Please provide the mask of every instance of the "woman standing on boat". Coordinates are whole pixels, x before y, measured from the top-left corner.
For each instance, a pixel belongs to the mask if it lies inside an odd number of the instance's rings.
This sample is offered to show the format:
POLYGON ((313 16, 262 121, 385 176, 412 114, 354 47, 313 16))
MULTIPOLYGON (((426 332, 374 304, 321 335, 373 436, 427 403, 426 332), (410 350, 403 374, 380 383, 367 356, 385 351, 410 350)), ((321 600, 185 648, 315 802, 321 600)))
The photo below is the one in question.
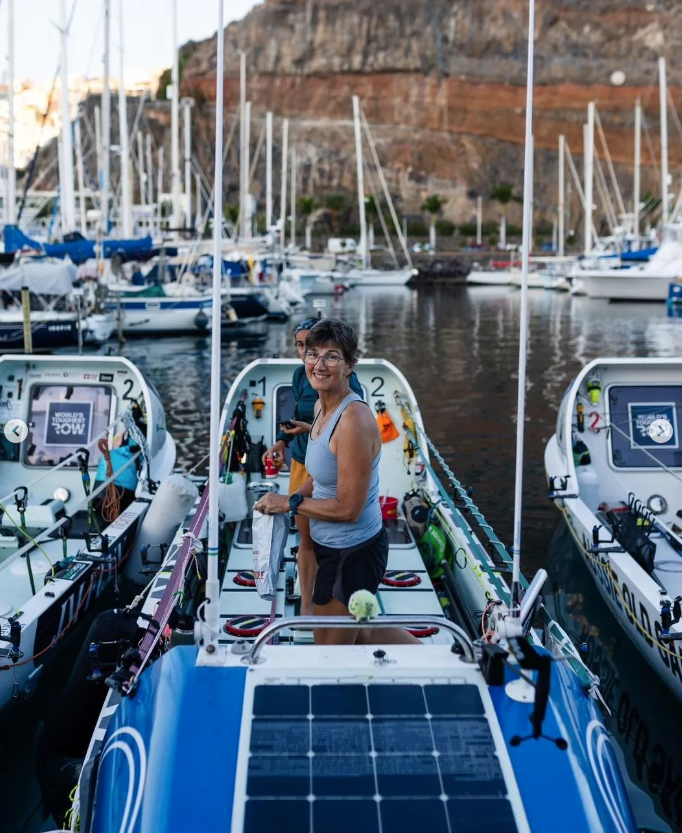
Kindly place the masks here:
MULTIPOLYGON (((375 594, 386 569, 388 555, 388 538, 383 526, 379 501, 379 465, 381 454, 381 439, 376 419, 362 397, 351 390, 351 377, 357 358, 357 338, 352 328, 339 320, 327 319, 315 324, 308 333, 305 341, 304 366, 308 381, 318 395, 305 458, 308 479, 287 497, 270 492, 258 500, 254 508, 266 514, 292 512, 296 517, 309 519, 314 552, 318 567, 312 599, 315 615, 348 615, 348 599, 356 590, 365 589, 375 594)), ((318 644, 349 644, 367 642, 419 642, 403 629, 382 629, 376 633, 363 629, 333 629, 315 628, 315 639, 318 644)))
MULTIPOLYGON (((305 466, 305 460, 309 434, 314 415, 314 410, 319 396, 308 380, 304 363, 293 374, 292 389, 295 401, 295 409, 292 419, 281 425, 275 444, 264 453, 263 462, 269 457, 281 459, 286 447, 290 445, 291 455, 289 489, 289 496, 296 491, 310 478, 305 466)), ((301 593, 300 614, 305 615, 312 615, 312 596, 317 570, 317 564, 310 535, 310 526, 308 517, 296 514, 295 521, 299 533, 298 570, 301 593)), ((309 331, 320 321, 315 318, 305 318, 295 327, 293 333, 296 349, 302 364, 304 360, 306 338, 309 331)), ((362 397, 362 389, 354 371, 350 378, 351 389, 362 397)))

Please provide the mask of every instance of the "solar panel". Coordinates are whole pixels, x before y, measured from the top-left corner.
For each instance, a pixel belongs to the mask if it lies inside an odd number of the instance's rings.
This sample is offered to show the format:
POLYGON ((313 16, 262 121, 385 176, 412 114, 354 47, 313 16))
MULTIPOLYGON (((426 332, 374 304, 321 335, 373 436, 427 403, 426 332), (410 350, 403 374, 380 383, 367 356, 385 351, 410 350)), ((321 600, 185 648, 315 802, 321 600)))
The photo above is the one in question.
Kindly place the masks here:
POLYGON ((493 739, 477 686, 456 684, 274 685, 255 686, 246 789, 244 833, 262 833, 265 829, 286 833, 396 833, 426 829, 431 833, 487 833, 510 833, 517 830, 493 739))

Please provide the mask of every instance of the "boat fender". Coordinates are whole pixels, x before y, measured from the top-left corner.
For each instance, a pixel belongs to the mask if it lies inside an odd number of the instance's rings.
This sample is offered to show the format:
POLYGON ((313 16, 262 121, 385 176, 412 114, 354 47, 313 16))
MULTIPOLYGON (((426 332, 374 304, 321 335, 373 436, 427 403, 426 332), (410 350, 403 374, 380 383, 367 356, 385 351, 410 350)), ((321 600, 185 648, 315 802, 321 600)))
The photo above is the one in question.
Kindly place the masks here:
POLYGON ((235 522, 240 521, 247 517, 249 511, 246 496, 246 482, 244 477, 237 473, 230 473, 227 477, 227 482, 223 482, 219 483, 219 508, 225 522, 235 522))
POLYGON ((194 319, 195 326, 201 331, 205 331, 208 327, 209 322, 209 318, 204 311, 200 309, 197 313, 194 319))
POLYGON ((142 550, 146 547, 171 543, 179 524, 194 506, 199 494, 196 485, 187 478, 179 474, 172 474, 162 480, 136 536, 131 553, 125 564, 125 574, 127 579, 136 584, 146 584, 150 578, 143 570, 142 550))

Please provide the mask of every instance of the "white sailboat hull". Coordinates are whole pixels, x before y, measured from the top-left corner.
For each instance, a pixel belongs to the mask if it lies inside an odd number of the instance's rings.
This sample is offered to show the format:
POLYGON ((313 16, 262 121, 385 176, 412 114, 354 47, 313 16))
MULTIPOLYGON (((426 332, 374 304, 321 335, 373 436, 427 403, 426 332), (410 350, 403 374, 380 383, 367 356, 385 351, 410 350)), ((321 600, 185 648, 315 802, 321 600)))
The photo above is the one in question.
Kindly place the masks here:
POLYGON ((623 270, 613 270, 608 272, 581 272, 581 277, 587 295, 592 298, 613 300, 642 301, 667 301, 669 285, 672 277, 647 275, 639 271, 623 270))

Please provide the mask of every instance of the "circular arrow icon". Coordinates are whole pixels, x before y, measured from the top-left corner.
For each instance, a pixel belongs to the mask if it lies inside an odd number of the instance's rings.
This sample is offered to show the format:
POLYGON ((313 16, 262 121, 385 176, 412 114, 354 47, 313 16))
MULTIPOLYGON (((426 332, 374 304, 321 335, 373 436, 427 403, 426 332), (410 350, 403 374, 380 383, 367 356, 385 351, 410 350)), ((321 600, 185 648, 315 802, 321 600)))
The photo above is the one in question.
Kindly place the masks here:
POLYGON ((27 436, 28 432, 28 428, 26 423, 19 419, 11 419, 4 425, 4 433, 5 437, 9 442, 16 443, 21 443, 27 436))
POLYGON ((648 428, 648 434, 653 441, 657 443, 666 443, 673 437, 673 426, 667 419, 661 418, 653 421, 648 428))

